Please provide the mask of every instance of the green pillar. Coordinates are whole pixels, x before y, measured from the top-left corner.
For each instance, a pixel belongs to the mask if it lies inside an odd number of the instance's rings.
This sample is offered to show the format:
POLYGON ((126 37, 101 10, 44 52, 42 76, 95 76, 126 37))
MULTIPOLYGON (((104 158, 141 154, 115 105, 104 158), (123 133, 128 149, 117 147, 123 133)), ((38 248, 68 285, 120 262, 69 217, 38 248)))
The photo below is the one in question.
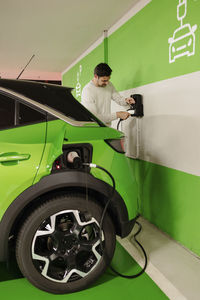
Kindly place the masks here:
POLYGON ((108 43, 107 30, 104 30, 104 63, 108 63, 108 43))

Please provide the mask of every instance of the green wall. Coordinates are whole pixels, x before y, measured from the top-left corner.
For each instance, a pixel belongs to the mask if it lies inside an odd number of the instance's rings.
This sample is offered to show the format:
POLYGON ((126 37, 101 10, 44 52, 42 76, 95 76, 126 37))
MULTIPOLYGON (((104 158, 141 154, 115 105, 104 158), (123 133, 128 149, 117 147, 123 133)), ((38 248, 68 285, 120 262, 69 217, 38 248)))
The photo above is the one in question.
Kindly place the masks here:
MULTIPOLYGON (((104 60, 104 44, 103 42, 91 52, 82 59, 67 72, 63 75, 62 80, 62 84, 69 87, 76 88, 77 80, 77 72, 79 72, 79 76, 81 87, 82 88, 91 80, 93 76, 94 66, 95 66, 100 62, 104 60), (80 64, 82 66, 81 75, 80 72, 80 64)), ((76 93, 74 89, 73 94, 80 102, 81 98, 80 96, 76 97, 76 93)))
MULTIPOLYGON (((200 69, 200 56, 196 55, 190 57, 184 56, 178 59, 175 64, 169 64, 168 59, 169 54, 168 49, 168 38, 172 36, 174 31, 181 24, 177 19, 177 8, 178 0, 153 0, 151 2, 110 36, 108 38, 106 44, 108 47, 108 57, 104 57, 104 46, 103 39, 101 44, 81 60, 67 72, 63 76, 63 85, 75 87, 77 80, 76 74, 79 70, 79 65, 82 64, 82 74, 80 80, 82 87, 92 78, 94 66, 100 62, 107 60, 113 70, 112 77, 112 81, 120 92, 121 91, 129 89, 165 79, 197 71, 200 69)), ((200 20, 199 16, 200 10, 200 1, 194 0, 188 0, 187 5, 187 13, 183 23, 198 24, 196 34, 200 37, 200 20)), ((196 38, 196 52, 200 52, 200 38, 196 38)))
POLYGON ((200 193, 199 189, 200 185, 200 177, 189 174, 165 167, 148 162, 142 161, 132 161, 132 165, 139 184, 140 212, 147 219, 172 237, 185 246, 200 256, 199 228, 200 224, 199 217, 200 205, 199 201, 200 197, 200 193))
MULTIPOLYGON (((190 23, 192 27, 197 23, 195 55, 191 56, 183 56, 178 58, 175 63, 169 63, 169 46, 168 39, 173 36, 173 32, 181 25, 177 18, 177 8, 178 0, 152 0, 149 4, 108 37, 106 44, 108 48, 107 60, 113 70, 112 81, 116 88, 120 91, 130 89, 166 79, 194 72, 200 70, 200 1, 192 0, 187 0, 187 14, 184 20, 183 24, 190 23)), ((200 177, 158 165, 148 162, 137 160, 132 160, 133 170, 137 178, 140 192, 139 195, 139 210, 142 215, 172 237, 193 251, 200 255, 200 243, 199 234, 200 220, 199 216, 200 206, 200 177)), ((94 66, 98 63, 104 61, 104 45, 103 40, 101 44, 63 75, 63 85, 75 87, 77 80, 76 74, 81 63, 82 67, 82 76, 80 80, 82 88, 92 78, 94 66)))
MULTIPOLYGON (((177 18, 177 8, 178 0, 153 0, 149 4, 110 36, 108 41, 109 49, 108 58, 109 56, 109 64, 114 71, 113 73, 112 80, 118 90, 121 91, 144 85, 150 83, 200 70, 200 55, 195 55, 190 57, 184 56, 176 60, 176 63, 169 64, 168 38, 172 36, 174 31, 179 25, 177 18)), ((199 37, 196 40, 196 52, 200 52, 200 1, 188 0, 187 5, 187 14, 183 22, 192 24, 190 25, 198 24, 197 33, 199 37)))

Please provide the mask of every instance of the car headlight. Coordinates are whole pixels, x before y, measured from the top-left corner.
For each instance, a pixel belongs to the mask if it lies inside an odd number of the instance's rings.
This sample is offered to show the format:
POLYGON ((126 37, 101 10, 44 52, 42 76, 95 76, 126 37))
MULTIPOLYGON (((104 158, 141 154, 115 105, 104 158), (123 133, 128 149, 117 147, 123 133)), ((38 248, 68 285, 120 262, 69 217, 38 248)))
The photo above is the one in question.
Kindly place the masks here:
POLYGON ((104 141, 116 151, 121 153, 125 153, 124 146, 124 137, 120 139, 107 139, 104 141))

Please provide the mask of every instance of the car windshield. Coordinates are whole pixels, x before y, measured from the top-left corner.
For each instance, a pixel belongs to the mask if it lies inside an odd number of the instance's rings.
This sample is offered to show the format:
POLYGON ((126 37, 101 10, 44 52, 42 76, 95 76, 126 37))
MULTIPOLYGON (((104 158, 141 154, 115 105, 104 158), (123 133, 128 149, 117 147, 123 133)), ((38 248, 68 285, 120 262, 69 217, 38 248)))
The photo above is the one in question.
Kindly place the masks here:
POLYGON ((51 84, 41 83, 37 83, 29 81, 0 79, 0 86, 1 86, 19 93, 39 103, 49 107, 70 118, 77 121, 94 122, 101 126, 106 126, 97 118, 82 105, 75 99, 71 93, 71 88, 51 84))
POLYGON ((179 28, 174 34, 174 39, 181 38, 179 37, 183 37, 192 31, 190 30, 189 26, 184 26, 186 27, 179 28))

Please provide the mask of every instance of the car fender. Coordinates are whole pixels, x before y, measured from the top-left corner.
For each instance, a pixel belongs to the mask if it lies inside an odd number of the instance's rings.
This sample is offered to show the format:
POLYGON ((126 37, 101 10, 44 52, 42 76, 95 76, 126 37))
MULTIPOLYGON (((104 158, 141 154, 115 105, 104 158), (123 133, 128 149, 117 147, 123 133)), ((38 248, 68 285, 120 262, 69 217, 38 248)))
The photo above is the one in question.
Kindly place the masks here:
MULTIPOLYGON (((7 259, 8 251, 8 242, 11 230, 17 218, 26 211, 26 207, 36 199, 41 198, 48 194, 49 196, 49 193, 70 188, 71 191, 75 190, 78 188, 84 191, 86 187, 86 181, 87 183, 87 189, 102 195, 104 199, 109 199, 112 193, 112 187, 103 181, 98 179, 90 174, 84 172, 78 171, 61 171, 49 175, 42 178, 39 182, 32 186, 27 189, 16 198, 7 209, 0 222, 0 261, 3 261, 7 259)), ((129 221, 127 208, 123 200, 117 191, 115 189, 114 195, 109 205, 110 209, 116 229, 116 233, 122 237, 124 237, 129 234, 135 222, 135 219, 129 221)))

